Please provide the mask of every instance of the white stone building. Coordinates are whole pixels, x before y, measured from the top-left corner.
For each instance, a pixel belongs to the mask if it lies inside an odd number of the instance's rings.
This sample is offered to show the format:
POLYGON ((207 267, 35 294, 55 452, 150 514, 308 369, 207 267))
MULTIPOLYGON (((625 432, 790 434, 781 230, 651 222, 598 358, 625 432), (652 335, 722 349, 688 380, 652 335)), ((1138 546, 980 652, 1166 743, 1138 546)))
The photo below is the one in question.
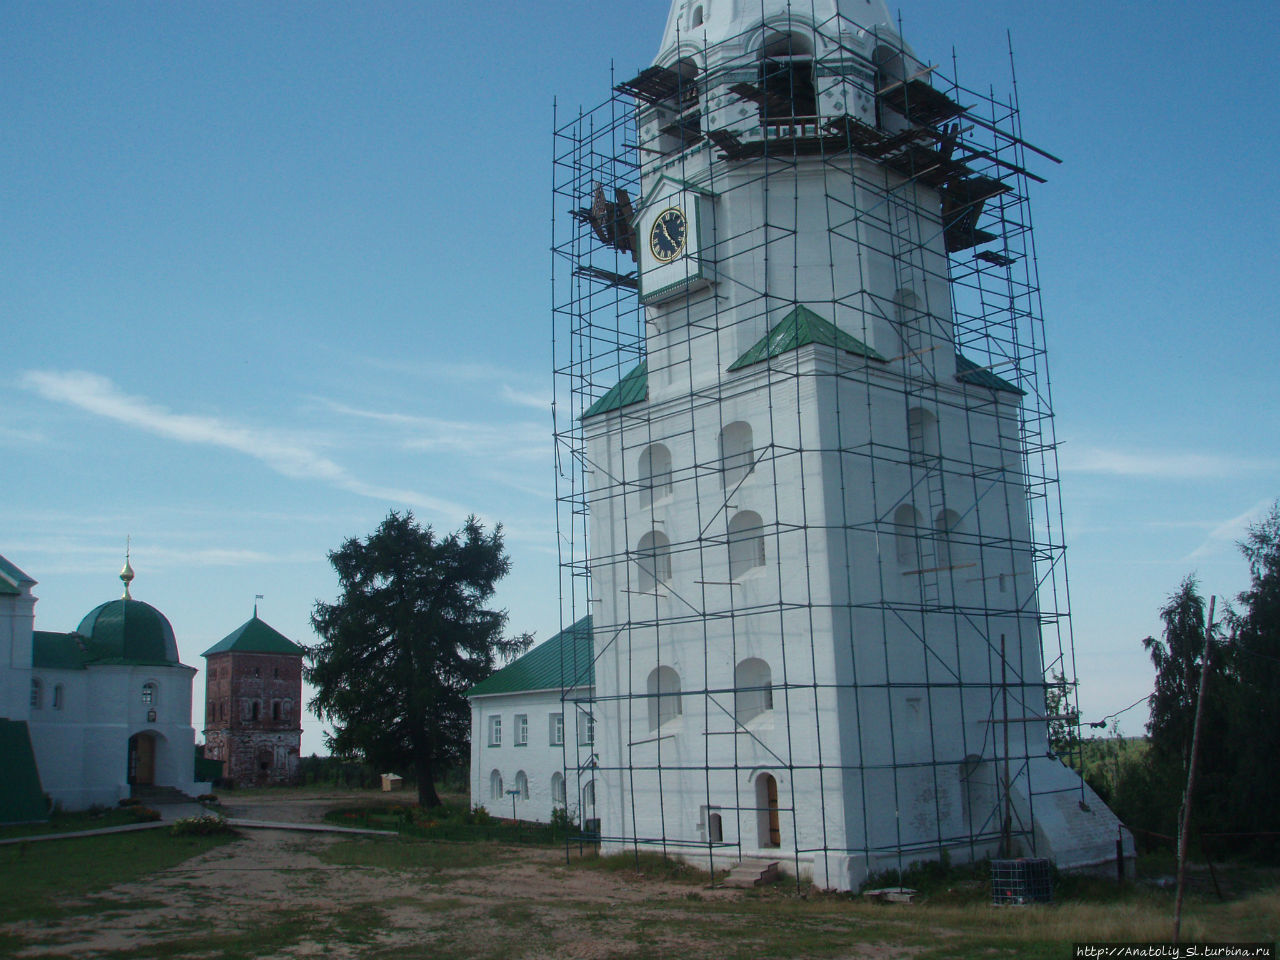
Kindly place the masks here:
POLYGON ((566 778, 566 758, 584 750, 589 757, 594 736, 588 705, 591 694, 591 621, 587 617, 530 650, 471 689, 467 695, 471 704, 471 805, 482 806, 496 816, 538 822, 550 822, 554 809, 561 808, 577 821, 582 810, 593 810, 593 785, 589 776, 582 784, 572 769, 566 778))
POLYGON ((70 810, 114 804, 138 787, 171 787, 188 794, 197 793, 194 778, 194 731, 191 724, 192 680, 197 670, 180 662, 172 626, 159 610, 128 595, 133 572, 126 563, 124 597, 96 606, 70 634, 34 630, 35 580, 0 556, 0 717, 14 736, 28 740, 38 770, 39 786, 52 802, 70 810))
MULTIPOLYGON (((944 855, 960 861, 996 854, 1050 856, 1061 868, 1101 864, 1131 840, 1100 800, 1049 750, 1044 669, 1070 673, 1070 642, 1043 333, 1025 197, 1027 155, 1048 156, 1020 139, 1014 107, 982 119, 902 42, 882 0, 817 0, 810 4, 674 0, 655 66, 617 87, 634 103, 634 118, 613 107, 579 117, 557 131, 557 193, 578 226, 555 249, 574 266, 556 305, 569 347, 557 358, 558 400, 573 417, 558 423, 569 611, 593 617, 595 742, 567 756, 566 776, 590 783, 605 850, 646 846, 705 861, 764 854, 832 889, 856 888, 870 873, 944 855), (617 143, 626 154, 617 163, 598 159, 617 143)), ((487 748, 473 744, 473 778, 488 775, 487 748)))

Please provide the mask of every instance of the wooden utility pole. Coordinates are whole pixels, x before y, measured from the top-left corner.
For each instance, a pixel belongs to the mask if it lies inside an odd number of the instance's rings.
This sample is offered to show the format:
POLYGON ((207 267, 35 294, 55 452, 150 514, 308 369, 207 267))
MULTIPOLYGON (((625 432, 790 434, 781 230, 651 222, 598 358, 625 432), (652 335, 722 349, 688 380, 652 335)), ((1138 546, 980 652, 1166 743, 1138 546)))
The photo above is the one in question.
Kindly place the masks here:
POLYGON ((1197 768, 1197 757, 1204 703, 1208 679, 1216 595, 1211 596, 1205 630, 1204 645, 1202 655, 1202 667, 1193 726, 1193 732, 1188 769, 1187 782, 1181 807, 1178 835, 1178 868, 1173 937, 1174 944, 1179 942, 1182 909, 1185 889, 1186 857, 1192 798, 1197 768))

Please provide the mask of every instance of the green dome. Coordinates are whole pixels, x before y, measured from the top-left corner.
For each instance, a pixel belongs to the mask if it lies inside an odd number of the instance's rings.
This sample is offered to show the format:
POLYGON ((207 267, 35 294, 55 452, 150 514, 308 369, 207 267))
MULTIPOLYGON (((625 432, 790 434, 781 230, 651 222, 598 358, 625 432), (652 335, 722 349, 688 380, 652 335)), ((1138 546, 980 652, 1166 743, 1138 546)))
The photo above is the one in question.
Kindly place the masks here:
POLYGON ((98 660, 155 664, 167 663, 176 664, 180 663, 175 636, 171 625, 165 616, 149 604, 128 598, 106 602, 97 607, 82 620, 76 632, 86 638, 93 657, 98 660))

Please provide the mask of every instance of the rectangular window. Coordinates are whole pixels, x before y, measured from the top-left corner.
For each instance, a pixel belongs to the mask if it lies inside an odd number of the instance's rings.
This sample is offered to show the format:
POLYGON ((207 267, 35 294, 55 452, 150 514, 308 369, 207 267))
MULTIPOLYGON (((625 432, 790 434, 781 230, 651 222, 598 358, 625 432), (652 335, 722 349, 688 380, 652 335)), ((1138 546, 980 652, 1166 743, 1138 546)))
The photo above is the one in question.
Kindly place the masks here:
POLYGON ((584 712, 578 714, 578 739, 579 745, 586 746, 594 745, 595 733, 595 718, 590 714, 584 712))
POLYGON ((501 716, 491 716, 489 719, 489 726, 488 745, 491 747, 501 746, 502 724, 501 716))
POLYGON ((528 726, 527 715, 515 715, 515 738, 514 742, 516 746, 526 746, 528 741, 528 726))
POLYGON ((549 735, 550 745, 555 746, 561 746, 564 742, 564 720, 562 712, 550 715, 549 722, 549 735))

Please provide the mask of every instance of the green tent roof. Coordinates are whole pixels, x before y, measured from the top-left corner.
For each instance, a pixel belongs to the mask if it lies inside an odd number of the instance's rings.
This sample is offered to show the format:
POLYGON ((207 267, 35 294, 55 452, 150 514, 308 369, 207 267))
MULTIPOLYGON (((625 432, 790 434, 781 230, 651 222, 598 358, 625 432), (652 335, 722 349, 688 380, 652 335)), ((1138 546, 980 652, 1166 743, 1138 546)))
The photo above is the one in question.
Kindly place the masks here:
POLYGON ((0 770, 4 770, 4 776, 0 778, 0 823, 15 823, 48 820, 49 807, 42 788, 26 722, 0 719, 0 770))
POLYGON ((957 352, 956 357, 956 379, 962 382, 1001 391, 1009 392, 1022 396, 1025 392, 1011 383, 992 373, 989 369, 979 366, 957 352))
POLYGON ((471 688, 467 693, 467 697, 541 690, 559 690, 594 685, 592 618, 586 616, 471 688))
POLYGON ((255 610, 255 616, 201 655, 205 657, 215 654, 230 652, 280 654, 304 656, 307 651, 258 618, 255 610))
POLYGON ((87 648, 83 637, 74 633, 59 633, 44 631, 33 631, 32 659, 33 667, 47 669, 82 670, 93 658, 87 648))
POLYGON ((32 585, 37 582, 5 558, 0 555, 0 594, 17 595, 21 593, 23 585, 32 585))
POLYGON ((644 401, 647 397, 647 361, 642 361, 603 396, 599 399, 582 415, 583 419, 621 409, 627 406, 644 401))
POLYGON ((885 357, 858 339, 848 334, 803 305, 798 305, 772 328, 769 333, 729 366, 729 371, 736 371, 768 360, 809 344, 818 344, 886 363, 885 357))

